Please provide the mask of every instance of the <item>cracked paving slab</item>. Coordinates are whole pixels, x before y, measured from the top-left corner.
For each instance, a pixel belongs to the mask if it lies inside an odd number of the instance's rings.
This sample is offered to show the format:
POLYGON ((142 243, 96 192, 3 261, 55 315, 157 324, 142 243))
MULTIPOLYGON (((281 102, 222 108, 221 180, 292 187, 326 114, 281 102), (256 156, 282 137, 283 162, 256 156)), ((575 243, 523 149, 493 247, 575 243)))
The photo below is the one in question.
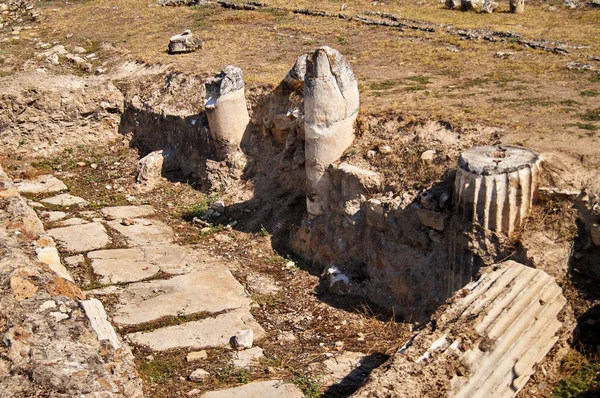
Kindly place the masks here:
POLYGON ((172 243, 173 231, 168 225, 161 221, 152 219, 140 218, 133 218, 133 225, 123 225, 120 220, 110 221, 107 224, 126 237, 129 244, 133 246, 138 246, 153 245, 159 243, 172 243))
POLYGON ((158 246, 148 246, 125 249, 102 250, 87 253, 87 257, 91 260, 91 265, 95 273, 101 276, 100 282, 104 284, 111 283, 137 282, 155 275, 160 271, 170 274, 181 274, 189 272, 193 269, 191 260, 187 249, 174 245, 160 245, 158 246))
POLYGON ((80 253, 103 248, 107 246, 110 242, 110 238, 102 224, 94 222, 93 223, 56 228, 48 230, 47 233, 55 239, 63 250, 75 253, 80 253))
POLYGON ((33 179, 15 182, 15 186, 20 193, 39 194, 47 193, 49 194, 56 193, 67 190, 67 186, 61 181, 52 175, 41 175, 33 179))
POLYGON ((256 341, 265 336, 265 331, 255 320, 248 310, 239 309, 210 318, 189 322, 179 325, 164 327, 152 331, 132 333, 126 336, 126 340, 133 344, 146 346, 156 351, 163 351, 176 348, 191 348, 196 349, 212 347, 221 347, 228 346, 231 338, 241 329, 252 329, 256 341))
POLYGON ((203 312, 215 313, 231 309, 248 308, 251 302, 243 287, 223 265, 223 268, 196 271, 168 279, 133 283, 127 286, 113 286, 89 292, 98 295, 114 294, 117 298, 118 303, 113 314, 113 319, 115 323, 123 325, 133 325, 153 321, 166 316, 186 315, 203 312))

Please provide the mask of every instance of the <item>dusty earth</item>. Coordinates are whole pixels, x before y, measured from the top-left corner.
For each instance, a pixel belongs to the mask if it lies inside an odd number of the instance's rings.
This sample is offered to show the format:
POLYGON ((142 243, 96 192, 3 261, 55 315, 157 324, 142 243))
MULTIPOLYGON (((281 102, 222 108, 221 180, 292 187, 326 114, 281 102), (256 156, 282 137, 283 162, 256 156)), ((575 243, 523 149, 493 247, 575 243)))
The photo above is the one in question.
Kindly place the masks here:
MULTIPOLYGON (((546 160, 543 186, 573 192, 585 187, 598 189, 600 158, 600 9, 581 2, 575 10, 558 2, 531 2, 522 16, 509 14, 505 3, 492 15, 447 10, 437 1, 348 2, 343 16, 359 15, 388 23, 392 19, 367 13, 375 11, 400 16, 405 28, 367 25, 355 20, 297 14, 292 10, 305 7, 339 13, 341 2, 274 1, 256 10, 227 9, 213 3, 184 7, 161 7, 138 0, 120 1, 93 0, 85 1, 3 2, 0 36, 0 163, 15 181, 51 174, 65 182, 69 193, 87 201, 81 206, 46 205, 38 210, 47 230, 65 228, 65 221, 103 224, 110 243, 96 247, 98 236, 93 234, 92 246, 79 250, 62 245, 63 259, 85 254, 82 260, 66 264, 81 289, 102 299, 111 317, 119 314, 119 294, 100 294, 111 284, 124 289, 140 280, 156 283, 176 278, 167 268, 153 271, 157 264, 142 264, 143 277, 116 281, 93 269, 93 250, 143 247, 119 231, 123 217, 110 218, 100 211, 109 206, 152 205, 151 225, 166 225, 169 244, 178 245, 217 269, 228 270, 242 288, 249 312, 265 333, 256 343, 265 355, 247 370, 230 364, 234 352, 224 346, 204 348, 207 357, 188 362, 185 357, 196 348, 173 348, 163 351, 132 345, 146 396, 182 396, 264 380, 283 380, 295 384, 308 396, 349 396, 373 367, 379 366, 405 342, 417 325, 399 319, 359 297, 335 296, 320 290, 318 269, 300 260, 284 247, 271 226, 278 223, 258 208, 231 207, 212 228, 192 221, 219 199, 230 205, 251 194, 244 184, 229 192, 201 192, 202 182, 171 174, 152 192, 143 192, 135 185, 137 161, 146 153, 119 132, 122 99, 132 82, 166 70, 203 80, 229 63, 243 68, 251 105, 280 82, 299 55, 321 44, 338 48, 351 62, 360 85, 362 108, 357 125, 357 138, 345 159, 383 173, 389 192, 418 191, 451 178, 459 152, 474 145, 498 143, 521 145, 539 152, 546 160), (174 56, 166 54, 167 38, 190 27, 206 43, 198 52, 174 56), (193 371, 200 368, 211 374, 200 383, 189 379, 193 371), (431 164, 421 162, 420 155, 431 148, 439 154, 431 164), (62 44, 66 50, 54 59, 48 50, 62 44), (57 88, 68 90, 68 96, 46 94, 57 88), (62 212, 66 215, 59 221, 46 212, 62 212), (520 37, 498 34, 493 32, 514 32, 520 37), (66 58, 79 52, 81 61, 66 58), (389 145, 390 155, 379 149, 389 145), (15 3, 24 5, 14 12, 15 3)), ((597 343, 579 345, 581 333, 594 334, 599 295, 597 281, 576 268, 577 225, 571 194, 542 196, 509 258, 544 270, 557 279, 567 299, 560 339, 519 396, 591 396, 598 391, 597 343)), ((220 309, 202 309, 189 313, 175 312, 133 325, 119 324, 117 331, 126 334, 172 327, 221 315, 220 309)), ((191 94, 170 106, 200 112, 203 105, 191 94)), ((54 195, 26 194, 35 203, 54 195)))

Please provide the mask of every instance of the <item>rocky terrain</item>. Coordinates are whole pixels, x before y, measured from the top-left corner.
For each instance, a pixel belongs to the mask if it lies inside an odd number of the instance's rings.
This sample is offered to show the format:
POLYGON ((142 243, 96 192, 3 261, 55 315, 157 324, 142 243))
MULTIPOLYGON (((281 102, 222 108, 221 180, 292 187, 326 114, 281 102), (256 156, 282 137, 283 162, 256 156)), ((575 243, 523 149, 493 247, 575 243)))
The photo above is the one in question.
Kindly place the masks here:
POLYGON ((593 396, 598 393, 598 278, 600 267, 599 103, 600 10, 594 2, 537 3, 453 2, 299 2, 243 3, 194 1, 10 1, 0 3, 0 177, 1 293, 0 396, 171 397, 520 396, 593 396))

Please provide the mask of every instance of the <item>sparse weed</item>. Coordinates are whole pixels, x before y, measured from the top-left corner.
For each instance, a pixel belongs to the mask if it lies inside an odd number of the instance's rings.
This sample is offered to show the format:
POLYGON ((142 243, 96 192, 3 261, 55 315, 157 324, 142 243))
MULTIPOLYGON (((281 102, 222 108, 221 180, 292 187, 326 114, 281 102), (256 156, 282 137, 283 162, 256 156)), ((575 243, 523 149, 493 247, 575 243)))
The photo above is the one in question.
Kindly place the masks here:
POLYGON ((574 352, 566 356, 561 365, 561 369, 569 375, 559 382, 552 393, 552 397, 561 398, 591 397, 600 395, 600 368, 598 364, 587 359, 578 353, 574 352))
POLYGON ((321 387, 322 383, 310 377, 304 373, 300 372, 295 372, 296 376, 292 381, 297 387, 301 389, 304 394, 306 398, 318 398, 322 397, 321 387))
POLYGON ((161 384, 168 382, 171 378, 175 376, 175 371, 177 367, 177 362, 173 359, 159 360, 161 359, 155 359, 148 362, 142 362, 138 368, 139 373, 152 381, 150 382, 161 384))
POLYGON ((587 121, 600 121, 600 108, 597 109, 588 111, 585 114, 581 115, 582 120, 587 121))
POLYGON ((596 90, 590 89, 588 90, 586 90, 580 91, 580 95, 584 97, 596 97, 600 95, 600 92, 596 90))

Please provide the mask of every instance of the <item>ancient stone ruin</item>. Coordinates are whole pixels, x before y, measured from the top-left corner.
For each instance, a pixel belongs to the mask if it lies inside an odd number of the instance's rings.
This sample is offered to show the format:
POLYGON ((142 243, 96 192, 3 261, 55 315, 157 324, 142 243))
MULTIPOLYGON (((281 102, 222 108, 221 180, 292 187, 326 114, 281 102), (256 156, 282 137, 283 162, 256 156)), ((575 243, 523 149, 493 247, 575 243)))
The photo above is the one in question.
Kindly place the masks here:
MULTIPOLYGON (((228 215, 246 215, 251 222, 243 227, 266 236, 274 234, 272 241, 304 260, 321 279, 320 289, 331 296, 366 299, 416 326, 408 341, 352 395, 357 397, 424 396, 433 390, 446 397, 515 397, 557 341, 565 299, 560 286, 548 273, 505 258, 507 241, 518 238, 536 202, 542 174, 542 156, 524 148, 505 145, 475 146, 461 153, 453 177, 422 190, 393 191, 380 172, 346 156, 353 145, 359 106, 358 83, 347 57, 325 45, 300 56, 280 84, 254 104, 249 102, 241 68, 229 65, 209 80, 161 71, 151 84, 140 78, 114 108, 122 112, 120 131, 143 156, 138 164, 135 189, 141 194, 158 190, 171 172, 180 181, 195 180, 208 191, 221 193, 248 183, 253 189, 236 191, 235 202, 215 201, 185 222, 201 226, 201 235, 233 230, 239 222, 228 215), (182 92, 197 101, 186 110, 175 109, 169 101, 182 92)), ((177 240, 180 226, 163 220, 154 206, 137 202, 133 194, 125 198, 129 205, 95 206, 52 175, 35 176, 15 183, 0 169, 3 250, 9 253, 2 261, 2 305, 10 309, 11 323, 3 338, 8 357, 1 362, 12 370, 0 374, 7 383, 0 391, 42 394, 37 384, 49 383, 54 390, 73 395, 137 397, 143 395, 130 346, 143 351, 146 359, 187 350, 186 362, 207 360, 206 349, 232 350, 230 367, 253 367, 265 354, 259 344, 270 338, 266 320, 256 316, 256 307, 275 306, 267 298, 283 289, 258 278, 252 295, 230 269, 225 256, 217 257, 213 251, 177 240), (85 291, 75 282, 83 276, 69 272, 87 267, 94 278, 85 291), (26 242, 36 257, 31 260, 18 241, 26 242), (49 207, 38 215, 30 205, 49 207), (28 202, 21 195, 40 195, 28 202)), ((581 193, 576 202, 585 234, 581 250, 595 256, 600 245, 600 203, 597 194, 581 193)), ((251 396, 288 397, 304 396, 295 385, 273 378, 221 391, 206 392, 202 397, 251 396)), ((171 38, 170 53, 192 51, 200 45, 189 31, 171 38)), ((200 367, 185 377, 200 384, 214 376, 200 367)), ((437 152, 429 148, 417 157, 426 165, 435 162, 437 152)), ((370 156, 389 155, 394 150, 382 143, 370 156)), ((277 337, 282 345, 298 338, 291 332, 277 337)), ((295 262, 289 259, 277 271, 295 270, 295 262)), ((482 7, 492 13, 498 4, 486 1, 482 7)), ((252 239, 245 250, 254 251, 252 239)), ((357 384, 364 383, 372 367, 357 384)))
POLYGON ((462 213, 464 221, 478 223, 482 228, 510 236, 518 230, 525 220, 537 196, 538 181, 540 172, 541 158, 533 152, 520 148, 505 146, 492 146, 488 147, 477 147, 462 153, 459 159, 454 191, 456 209, 462 213))
POLYGON ((233 66, 227 66, 213 78, 206 82, 206 100, 205 104, 211 135, 217 147, 217 155, 221 160, 239 147, 249 122, 249 117, 246 103, 243 78, 241 69, 233 66))
POLYGON ((322 47, 306 55, 306 73, 304 77, 305 147, 307 182, 307 210, 309 214, 314 216, 322 214, 327 205, 331 183, 326 172, 327 168, 335 161, 339 159, 343 153, 352 143, 354 137, 353 126, 359 109, 359 96, 357 83, 350 65, 344 56, 337 51, 328 47, 322 47))

